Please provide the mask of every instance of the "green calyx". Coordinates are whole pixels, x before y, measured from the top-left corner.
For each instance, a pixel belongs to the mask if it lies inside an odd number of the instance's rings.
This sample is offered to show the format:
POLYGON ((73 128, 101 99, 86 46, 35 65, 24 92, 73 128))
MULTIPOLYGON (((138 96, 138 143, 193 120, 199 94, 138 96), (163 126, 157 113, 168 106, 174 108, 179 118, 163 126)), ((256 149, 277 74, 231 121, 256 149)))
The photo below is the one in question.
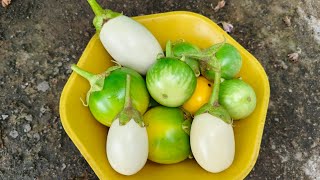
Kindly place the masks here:
POLYGON ((181 109, 183 112, 184 116, 184 120, 182 124, 182 128, 186 134, 187 133, 189 135, 190 135, 192 120, 193 118, 191 114, 187 111, 182 108, 181 109))
POLYGON ((212 67, 214 70, 215 75, 213 88, 211 96, 208 103, 204 105, 197 111, 195 115, 199 115, 204 113, 208 113, 211 114, 211 115, 219 118, 230 125, 232 123, 232 119, 227 111, 224 107, 219 104, 219 92, 221 80, 221 66, 218 60, 214 57, 212 57, 210 61, 211 61, 212 67))
POLYGON ((229 124, 233 123, 232 122, 232 119, 228 112, 227 111, 224 107, 218 104, 212 106, 212 105, 208 103, 204 105, 196 112, 195 116, 198 115, 205 113, 207 113, 211 114, 211 115, 219 118, 225 122, 229 124))
POLYGON ((84 107, 85 106, 89 106, 88 105, 90 98, 91 93, 103 90, 104 85, 104 81, 107 76, 113 71, 121 67, 122 66, 114 66, 110 67, 104 72, 100 74, 95 75, 84 70, 78 67, 77 65, 73 64, 71 67, 71 69, 84 78, 88 80, 90 84, 90 88, 86 96, 86 102, 83 102, 84 107))
POLYGON ((166 46, 166 57, 173 57, 179 59, 189 65, 189 66, 193 71, 196 77, 200 76, 200 68, 198 60, 188 57, 184 56, 184 54, 193 53, 200 53, 200 49, 196 46, 190 43, 186 42, 183 41, 183 40, 179 40, 171 44, 171 41, 167 41, 166 46))
POLYGON ((96 1, 97 0, 87 0, 91 7, 95 15, 95 18, 93 20, 93 25, 94 25, 96 30, 99 31, 100 31, 104 23, 108 20, 116 17, 122 15, 121 13, 115 12, 111 10, 107 9, 103 9, 96 1))
POLYGON ((182 124, 182 128, 185 132, 186 133, 189 135, 190 135, 191 126, 192 122, 192 119, 188 119, 184 120, 184 122, 182 124))
MULTIPOLYGON (((182 128, 184 132, 190 136, 191 127, 193 118, 192 114, 189 113, 189 112, 185 110, 181 107, 181 109, 183 112, 184 116, 184 120, 182 124, 182 128)), ((193 159, 193 155, 191 150, 190 153, 188 156, 189 159, 193 159)))
POLYGON ((141 115, 140 112, 133 107, 132 104, 130 93, 131 83, 131 77, 128 73, 126 80, 126 84, 125 101, 124 107, 123 109, 118 115, 120 125, 124 125, 127 123, 132 119, 141 127, 143 127, 145 126, 141 115))
POLYGON ((179 40, 175 42, 167 41, 166 46, 166 57, 173 57, 179 59, 189 65, 189 66, 194 72, 196 77, 200 76, 201 73, 205 75, 206 78, 206 73, 216 71, 214 61, 211 60, 216 57, 215 56, 215 55, 226 42, 226 40, 224 37, 224 41, 220 43, 215 44, 205 49, 201 50, 200 48, 195 45, 188 42, 182 41, 184 40, 179 40))
POLYGON ((166 47, 166 51, 165 54, 166 52, 165 56, 168 57, 173 57, 172 48, 172 44, 170 40, 168 42, 167 40, 166 47))
POLYGON ((185 58, 184 62, 189 65, 195 74, 196 77, 199 77, 201 73, 200 72, 200 66, 198 61, 192 58, 185 58))
POLYGON ((192 58, 197 60, 201 62, 202 61, 210 61, 215 54, 217 52, 218 52, 221 47, 225 44, 225 39, 223 42, 215 44, 205 49, 197 51, 191 51, 187 52, 187 51, 183 53, 179 54, 179 56, 185 56, 187 58, 192 58))
POLYGON ((182 41, 177 41, 173 43, 172 47, 173 55, 176 57, 181 57, 181 61, 182 60, 191 67, 191 68, 195 74, 196 78, 200 76, 200 65, 198 60, 194 58, 188 57, 187 57, 183 54, 194 53, 201 53, 201 49, 195 45, 188 42, 182 41))

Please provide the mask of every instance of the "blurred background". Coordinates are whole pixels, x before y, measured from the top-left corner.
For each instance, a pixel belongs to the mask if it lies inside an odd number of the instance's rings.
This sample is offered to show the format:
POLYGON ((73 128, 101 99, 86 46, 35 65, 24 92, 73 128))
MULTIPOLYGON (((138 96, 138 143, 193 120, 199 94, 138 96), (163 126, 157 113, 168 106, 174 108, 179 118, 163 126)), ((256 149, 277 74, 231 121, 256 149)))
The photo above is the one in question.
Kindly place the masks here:
MULTIPOLYGON (((93 14, 89 6, 85 0, 80 1, 48 0, 44 1, 28 0, 1 0, 4 7, 0 7, 0 165, 0 179, 98 179, 95 175, 63 129, 59 116, 59 98, 62 90, 71 72, 70 65, 77 62, 88 42, 95 32, 92 22, 93 14)), ((280 1, 272 0, 257 1, 245 0, 226 0, 222 8, 218 0, 186 0, 182 1, 164 0, 160 1, 152 0, 98 0, 101 5, 129 16, 137 16, 179 10, 190 11, 202 14, 217 23, 223 28, 222 22, 227 23, 233 27, 224 30, 230 31, 230 35, 258 59, 265 69, 269 77, 271 92, 270 102, 259 156, 254 168, 246 179, 320 179, 320 59, 320 0, 284 0, 280 1)))

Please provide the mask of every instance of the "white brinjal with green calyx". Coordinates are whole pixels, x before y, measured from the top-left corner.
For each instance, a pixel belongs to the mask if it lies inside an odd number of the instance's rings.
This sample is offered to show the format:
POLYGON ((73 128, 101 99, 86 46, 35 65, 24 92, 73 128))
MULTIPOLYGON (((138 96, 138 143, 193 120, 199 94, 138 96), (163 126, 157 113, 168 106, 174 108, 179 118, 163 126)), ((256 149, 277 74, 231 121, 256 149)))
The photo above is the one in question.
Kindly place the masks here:
POLYGON ((159 43, 152 33, 144 26, 131 18, 121 14, 121 13, 114 12, 108 9, 104 9, 94 0, 88 0, 88 2, 92 8, 95 14, 95 19, 94 17, 93 23, 96 29, 99 33, 100 40, 105 48, 108 52, 117 62, 123 66, 131 68, 137 71, 141 74, 145 75, 149 67, 155 62, 158 55, 162 55, 163 51, 159 43))
POLYGON ((194 157, 198 164, 204 169, 208 171, 213 173, 217 173, 223 171, 229 167, 232 163, 234 158, 235 152, 235 147, 234 134, 232 126, 232 120, 230 116, 225 108, 219 105, 218 99, 219 93, 219 89, 221 78, 220 63, 214 58, 212 58, 213 63, 215 71, 215 75, 213 91, 209 102, 200 108, 196 113, 191 126, 190 138, 191 148, 194 157))
POLYGON ((147 131, 142 118, 141 114, 132 106, 130 94, 130 75, 127 75, 126 85, 125 100, 125 105, 123 110, 119 114, 117 118, 112 123, 108 132, 106 144, 106 151, 108 160, 112 168, 119 173, 125 175, 132 175, 136 173, 142 169, 147 162, 148 154, 148 138, 147 131))

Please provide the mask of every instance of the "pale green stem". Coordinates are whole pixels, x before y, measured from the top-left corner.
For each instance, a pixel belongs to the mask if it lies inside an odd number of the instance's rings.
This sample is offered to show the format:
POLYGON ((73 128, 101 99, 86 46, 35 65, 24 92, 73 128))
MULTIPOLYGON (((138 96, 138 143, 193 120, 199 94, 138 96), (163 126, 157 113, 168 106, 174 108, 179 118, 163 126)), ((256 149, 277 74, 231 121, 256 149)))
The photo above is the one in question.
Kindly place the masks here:
POLYGON ((81 76, 89 81, 91 85, 91 82, 95 75, 84 70, 78 67, 77 65, 73 64, 72 63, 71 69, 81 76))
POLYGON ((213 59, 217 62, 215 62, 216 66, 215 65, 216 70, 215 73, 214 84, 211 97, 210 96, 209 104, 213 106, 216 104, 218 104, 219 96, 219 91, 221 79, 221 68, 219 62, 215 59, 213 59))
POLYGON ((104 13, 104 9, 98 4, 96 0, 88 0, 88 2, 90 5, 93 11, 96 16, 101 15, 104 13))
POLYGON ((125 96, 125 100, 124 109, 131 107, 131 102, 130 91, 131 81, 131 77, 128 73, 127 75, 126 80, 126 85, 125 96))

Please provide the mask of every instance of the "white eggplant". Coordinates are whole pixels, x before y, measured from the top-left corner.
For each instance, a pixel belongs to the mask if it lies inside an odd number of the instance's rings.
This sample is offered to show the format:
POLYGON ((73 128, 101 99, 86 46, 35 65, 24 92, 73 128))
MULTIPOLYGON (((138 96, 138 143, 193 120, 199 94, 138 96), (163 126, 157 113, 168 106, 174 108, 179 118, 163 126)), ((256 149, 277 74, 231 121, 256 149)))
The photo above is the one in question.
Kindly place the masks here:
POLYGON ((133 69, 137 71, 141 74, 145 75, 149 67, 154 64, 159 54, 162 54, 163 50, 158 42, 151 32, 142 25, 141 24, 126 16, 122 15, 110 20, 104 24, 100 32, 99 36, 102 43, 105 48, 108 52, 118 63, 122 65, 133 69))
POLYGON ((108 133, 106 147, 107 157, 110 164, 114 170, 121 174, 126 175, 131 175, 136 173, 143 168, 147 160, 148 156, 148 139, 147 132, 145 127, 140 127, 140 125, 136 123, 134 119, 129 120, 125 125, 120 125, 119 118, 113 121, 108 133))
POLYGON ((224 107, 219 105, 219 90, 221 79, 221 66, 218 60, 212 55, 208 64, 213 67, 208 67, 215 70, 214 83, 213 90, 209 102, 203 106, 196 112, 195 116, 191 125, 190 136, 190 143, 192 152, 195 159, 200 166, 204 169, 210 172, 214 173, 218 173, 227 169, 232 163, 234 159, 235 153, 235 145, 234 134, 232 126, 232 120, 228 112, 224 107))
POLYGON ((130 94, 130 89, 131 79, 130 75, 127 75, 126 84, 125 98, 125 102, 123 110, 119 113, 117 118, 113 121, 111 125, 107 136, 106 147, 106 152, 109 163, 114 170, 121 174, 126 175, 132 175, 138 172, 143 168, 147 161, 149 148, 148 145, 148 138, 147 131, 142 118, 140 112, 135 109, 132 105, 130 94))
POLYGON ((94 24, 96 28, 96 30, 100 31, 99 36, 101 41, 103 45, 107 51, 114 59, 118 63, 123 66, 131 68, 135 70, 141 74, 145 75, 148 69, 156 60, 158 55, 164 53, 159 43, 152 33, 144 26, 138 22, 129 17, 123 15, 119 13, 114 12, 110 10, 103 10, 98 3, 94 0, 88 0, 96 16, 94 20, 94 24))
POLYGON ((194 157, 199 165, 204 169, 208 171, 213 173, 217 173, 222 171, 228 168, 232 163, 234 158, 235 152, 235 145, 233 129, 231 125, 216 117, 208 113, 204 113, 194 117, 191 128, 190 136, 190 140, 192 152, 194 157))

